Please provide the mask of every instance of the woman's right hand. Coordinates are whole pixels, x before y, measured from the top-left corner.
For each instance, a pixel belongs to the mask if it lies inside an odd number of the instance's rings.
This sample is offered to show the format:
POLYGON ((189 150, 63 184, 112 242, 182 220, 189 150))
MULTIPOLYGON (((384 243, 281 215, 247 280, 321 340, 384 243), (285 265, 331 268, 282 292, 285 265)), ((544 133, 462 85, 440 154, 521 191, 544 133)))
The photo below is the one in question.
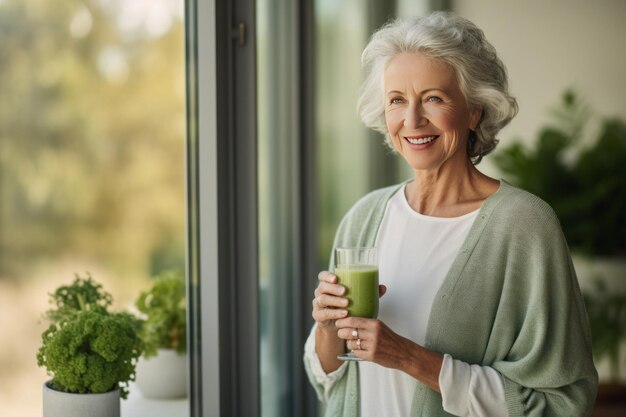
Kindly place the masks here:
POLYGON ((331 330, 337 332, 334 324, 335 320, 347 317, 348 313, 346 309, 348 305, 348 299, 343 297, 346 292, 345 286, 339 285, 337 276, 327 271, 323 271, 318 274, 319 284, 314 293, 315 297, 312 302, 313 309, 312 316, 321 330, 331 330))

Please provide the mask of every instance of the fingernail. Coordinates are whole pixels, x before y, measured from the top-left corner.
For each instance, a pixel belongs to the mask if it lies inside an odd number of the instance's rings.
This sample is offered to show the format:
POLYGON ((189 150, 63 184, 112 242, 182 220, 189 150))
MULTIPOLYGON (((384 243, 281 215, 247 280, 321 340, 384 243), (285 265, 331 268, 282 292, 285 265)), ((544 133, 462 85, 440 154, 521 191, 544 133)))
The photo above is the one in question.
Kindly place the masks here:
POLYGON ((337 291, 338 296, 339 295, 343 295, 345 291, 345 288, 344 287, 340 287, 337 291))
POLYGON ((347 305, 348 304, 348 300, 346 299, 344 299, 340 302, 344 305, 347 305))

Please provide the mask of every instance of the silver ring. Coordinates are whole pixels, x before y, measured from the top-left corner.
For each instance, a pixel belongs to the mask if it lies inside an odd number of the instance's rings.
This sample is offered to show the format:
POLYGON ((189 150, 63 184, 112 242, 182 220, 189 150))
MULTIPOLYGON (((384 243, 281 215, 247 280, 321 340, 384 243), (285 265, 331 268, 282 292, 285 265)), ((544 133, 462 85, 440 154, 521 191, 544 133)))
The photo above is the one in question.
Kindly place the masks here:
POLYGON ((358 329, 354 328, 356 329, 353 329, 351 334, 353 338, 358 339, 358 329))
POLYGON ((361 350, 362 349, 361 346, 361 340, 360 338, 356 340, 357 349, 361 350))

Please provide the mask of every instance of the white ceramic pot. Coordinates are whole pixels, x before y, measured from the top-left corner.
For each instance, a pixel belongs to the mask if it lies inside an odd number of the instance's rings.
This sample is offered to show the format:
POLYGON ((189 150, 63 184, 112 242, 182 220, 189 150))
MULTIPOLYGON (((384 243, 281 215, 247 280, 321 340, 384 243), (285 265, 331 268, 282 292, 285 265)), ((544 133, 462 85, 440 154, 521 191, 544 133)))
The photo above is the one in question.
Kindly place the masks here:
POLYGON ((587 257, 575 254, 572 257, 582 292, 593 292, 595 288, 594 283, 596 279, 603 281, 607 288, 611 292, 626 293, 626 257, 587 257))
POLYGON ((106 393, 90 394, 81 394, 67 393, 54 390, 48 386, 48 381, 43 386, 43 417, 120 417, 120 393, 119 389, 114 390, 106 393))
POLYGON ((180 355, 171 349, 159 349, 157 355, 148 359, 140 358, 137 363, 136 370, 136 384, 144 397, 156 399, 167 399, 182 398, 187 396, 187 355, 180 355))

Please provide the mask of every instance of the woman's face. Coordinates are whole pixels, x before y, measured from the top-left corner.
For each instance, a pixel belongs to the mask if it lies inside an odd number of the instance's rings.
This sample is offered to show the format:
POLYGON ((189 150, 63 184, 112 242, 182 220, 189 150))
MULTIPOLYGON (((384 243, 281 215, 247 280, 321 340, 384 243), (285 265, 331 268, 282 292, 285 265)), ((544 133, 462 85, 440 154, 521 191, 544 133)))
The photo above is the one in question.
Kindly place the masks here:
POLYGON ((468 130, 475 128, 480 118, 480 110, 469 108, 457 82, 455 74, 447 64, 418 53, 404 53, 393 58, 388 64, 384 73, 385 107, 386 124, 394 146, 413 169, 439 172, 441 168, 463 169, 468 162, 467 151, 468 130))

